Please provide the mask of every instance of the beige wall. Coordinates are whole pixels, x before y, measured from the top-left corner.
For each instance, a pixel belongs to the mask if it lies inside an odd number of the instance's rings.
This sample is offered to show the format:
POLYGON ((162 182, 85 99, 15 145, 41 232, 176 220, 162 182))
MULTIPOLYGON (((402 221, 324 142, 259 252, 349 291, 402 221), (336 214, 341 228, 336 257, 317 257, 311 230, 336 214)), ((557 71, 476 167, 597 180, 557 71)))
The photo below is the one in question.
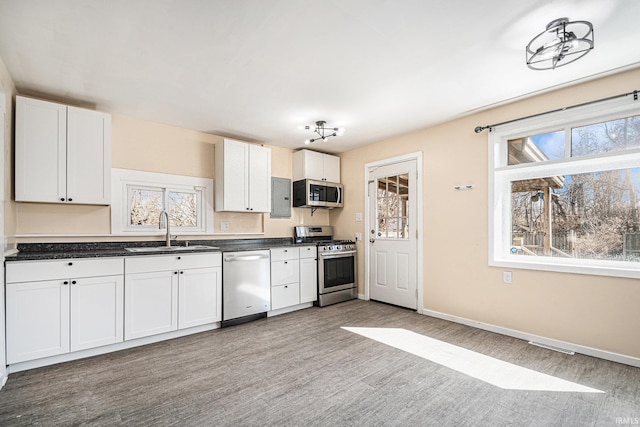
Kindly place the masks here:
POLYGON ((4 219, 4 234, 9 236, 9 246, 12 247, 15 242, 12 236, 15 234, 16 224, 16 213, 13 204, 10 202, 13 194, 13 101, 16 91, 13 81, 6 68, 4 63, 0 57, 0 80, 6 97, 4 129, 0 130, 4 133, 4 164, 2 164, 4 176, 4 200, 1 200, 4 219))
MULTIPOLYGON (((341 154, 343 179, 345 183, 347 207, 331 212, 331 220, 337 235, 351 238, 359 231, 365 236, 364 222, 355 222, 355 212, 364 212, 364 164, 416 151, 423 152, 424 219, 421 228, 424 238, 424 261, 423 304, 425 309, 590 347, 640 358, 640 340, 637 335, 640 322, 640 282, 631 279, 522 270, 513 270, 513 284, 503 284, 502 269, 488 267, 488 159, 488 132, 474 133, 474 127, 504 121, 631 91, 640 88, 640 68, 632 71, 559 90, 473 115, 341 154), (476 184, 476 189, 469 191, 454 191, 453 186, 461 184, 476 184)), ((364 293, 364 245, 358 242, 359 293, 364 293)))
MULTIPOLYGON (((117 115, 112 115, 112 167, 208 178, 214 178, 214 145, 221 137, 205 133, 117 115)), ((110 237, 110 206, 90 206, 12 202, 17 218, 16 234, 24 236, 33 235, 37 236, 18 238, 20 242, 95 240, 123 240, 122 236, 110 237), (77 235, 92 235, 83 237, 77 235)), ((309 209, 292 209, 292 217, 288 219, 271 219, 268 214, 214 212, 215 231, 219 232, 220 221, 230 222, 230 231, 224 235, 201 237, 184 237, 188 239, 207 238, 268 237, 292 237, 293 226, 300 224, 328 224, 329 216, 327 211, 318 211, 311 217, 309 209)), ((272 150, 272 176, 291 179, 292 173, 292 150, 270 146, 272 150)))

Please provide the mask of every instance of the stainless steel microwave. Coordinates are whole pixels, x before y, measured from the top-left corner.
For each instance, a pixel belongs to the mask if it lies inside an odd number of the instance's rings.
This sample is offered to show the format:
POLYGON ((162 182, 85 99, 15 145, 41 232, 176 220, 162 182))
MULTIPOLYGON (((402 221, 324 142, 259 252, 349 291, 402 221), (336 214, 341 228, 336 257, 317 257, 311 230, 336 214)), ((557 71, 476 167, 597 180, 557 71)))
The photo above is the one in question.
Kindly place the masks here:
POLYGON ((301 180, 293 182, 293 207, 300 207, 325 208, 329 209, 343 206, 343 187, 341 184, 322 181, 308 180, 301 180))

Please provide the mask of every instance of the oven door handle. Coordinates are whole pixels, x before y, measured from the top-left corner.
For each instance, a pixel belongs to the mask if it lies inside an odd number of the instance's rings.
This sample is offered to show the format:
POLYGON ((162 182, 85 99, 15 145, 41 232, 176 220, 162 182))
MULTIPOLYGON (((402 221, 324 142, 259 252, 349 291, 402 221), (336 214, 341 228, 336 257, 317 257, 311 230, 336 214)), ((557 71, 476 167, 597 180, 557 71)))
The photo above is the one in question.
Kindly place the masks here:
POLYGON ((328 259, 329 258, 335 258, 344 257, 350 255, 356 254, 357 250, 354 250, 350 251, 334 252, 325 254, 321 253, 318 255, 322 258, 328 259))

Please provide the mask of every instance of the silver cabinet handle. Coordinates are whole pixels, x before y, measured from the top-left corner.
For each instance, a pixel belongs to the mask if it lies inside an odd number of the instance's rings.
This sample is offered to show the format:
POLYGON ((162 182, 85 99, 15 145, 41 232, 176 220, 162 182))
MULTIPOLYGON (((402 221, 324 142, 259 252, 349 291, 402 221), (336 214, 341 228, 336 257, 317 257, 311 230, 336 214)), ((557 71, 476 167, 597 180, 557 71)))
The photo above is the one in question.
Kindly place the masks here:
POLYGON ((250 261, 252 261, 262 259, 269 259, 269 255, 245 255, 243 256, 225 256, 224 261, 227 262, 250 261))

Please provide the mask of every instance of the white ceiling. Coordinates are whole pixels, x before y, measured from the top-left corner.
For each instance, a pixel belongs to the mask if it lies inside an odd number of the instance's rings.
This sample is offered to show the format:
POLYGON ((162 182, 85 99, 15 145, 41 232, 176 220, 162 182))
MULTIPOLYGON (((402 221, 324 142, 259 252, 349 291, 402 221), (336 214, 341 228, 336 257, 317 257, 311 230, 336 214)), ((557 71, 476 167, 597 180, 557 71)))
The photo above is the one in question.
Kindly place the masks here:
POLYGON ((340 152, 455 118, 483 108, 620 69, 640 67, 640 1, 634 0, 213 0, 0 0, 0 54, 21 94, 35 94, 92 105, 104 111, 277 146, 300 148, 311 133, 297 127, 320 119, 347 129, 344 136, 309 146, 325 152, 340 152), (547 23, 560 17, 593 22, 596 49, 575 63, 548 72, 527 69, 524 49, 529 40, 544 30, 547 23))

